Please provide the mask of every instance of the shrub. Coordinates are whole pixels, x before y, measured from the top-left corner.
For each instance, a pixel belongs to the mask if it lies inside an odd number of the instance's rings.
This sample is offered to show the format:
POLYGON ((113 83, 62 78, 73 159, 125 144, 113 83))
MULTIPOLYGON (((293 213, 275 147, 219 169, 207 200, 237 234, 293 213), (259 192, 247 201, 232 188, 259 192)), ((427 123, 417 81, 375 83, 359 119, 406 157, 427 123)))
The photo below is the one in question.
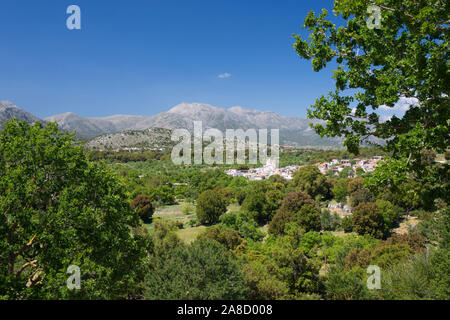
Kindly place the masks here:
POLYGON ((207 190, 202 193, 198 198, 196 204, 196 208, 197 218, 200 223, 205 224, 210 224, 218 222, 220 215, 226 212, 226 201, 221 193, 216 190, 207 190))
POLYGON ((151 267, 145 282, 145 298, 150 299, 159 299, 182 300, 186 299, 205 300, 214 300, 243 299, 247 297, 248 291, 245 285, 242 274, 231 258, 225 247, 216 241, 207 239, 203 239, 196 241, 188 246, 178 246, 168 251, 165 257, 156 257, 151 262, 151 267))
POLYGON ((131 204, 131 206, 136 212, 139 216, 144 222, 150 222, 153 215, 155 209, 153 205, 150 200, 149 196, 145 195, 138 195, 138 196, 134 198, 131 204))
POLYGON ((354 231, 353 230, 352 220, 351 216, 346 216, 342 219, 341 224, 342 227, 345 233, 354 231))
POLYGON ((319 209, 315 205, 311 204, 304 204, 301 208, 296 214, 296 219, 301 228, 303 228, 306 232, 311 231, 320 231, 321 227, 321 218, 319 209))
POLYGON ((376 238, 381 238, 383 235, 383 218, 375 203, 361 203, 353 210, 352 217, 352 223, 354 231, 361 235, 368 234, 376 238))
POLYGON ((317 196, 325 198, 329 198, 331 185, 325 176, 321 174, 319 170, 316 166, 309 165, 299 169, 294 173, 292 181, 292 185, 302 191, 308 194, 311 198, 315 199, 317 196))
POLYGON ((182 209, 182 213, 186 215, 190 215, 190 214, 194 213, 194 206, 190 203, 186 203, 188 202, 184 203, 182 209))
POLYGON ((284 199, 280 208, 275 215, 269 225, 269 233, 276 235, 279 234, 283 234, 286 224, 290 222, 295 222, 294 213, 298 212, 304 204, 315 204, 314 200, 312 200, 310 196, 302 191, 288 193, 284 199))
POLYGON ((224 245, 227 249, 232 250, 239 246, 244 241, 241 237, 238 232, 232 229, 224 227, 223 225, 214 226, 209 228, 204 232, 198 235, 197 240, 206 239, 211 239, 216 241, 224 245))

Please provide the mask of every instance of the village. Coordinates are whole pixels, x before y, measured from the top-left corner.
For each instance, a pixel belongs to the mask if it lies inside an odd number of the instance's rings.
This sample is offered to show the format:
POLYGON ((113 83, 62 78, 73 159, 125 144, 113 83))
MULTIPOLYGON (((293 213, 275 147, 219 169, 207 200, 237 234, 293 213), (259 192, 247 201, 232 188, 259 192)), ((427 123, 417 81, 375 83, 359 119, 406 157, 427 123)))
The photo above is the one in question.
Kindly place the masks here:
MULTIPOLYGON (((369 159, 362 159, 356 158, 351 160, 349 159, 333 159, 329 162, 317 163, 315 164, 322 174, 340 175, 338 174, 345 170, 348 172, 348 177, 352 177, 356 176, 358 171, 365 173, 372 172, 376 167, 379 161, 383 161, 385 159, 381 156, 375 156, 369 159)), ((254 180, 263 180, 268 178, 273 175, 279 175, 287 180, 291 180, 293 177, 293 173, 303 166, 297 165, 290 165, 282 168, 278 168, 277 162, 269 158, 263 167, 253 168, 246 170, 231 169, 225 171, 226 174, 232 176, 237 177, 241 176, 253 181, 254 180)))

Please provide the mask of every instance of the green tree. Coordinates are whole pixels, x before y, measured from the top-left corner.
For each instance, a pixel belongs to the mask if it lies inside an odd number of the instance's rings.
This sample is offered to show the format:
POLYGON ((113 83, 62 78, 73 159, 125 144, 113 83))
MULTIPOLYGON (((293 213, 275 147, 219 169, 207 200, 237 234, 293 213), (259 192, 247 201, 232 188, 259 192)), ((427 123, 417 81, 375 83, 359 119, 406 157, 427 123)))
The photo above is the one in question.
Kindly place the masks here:
POLYGON ((255 188, 247 195, 241 207, 248 212, 252 218, 254 218, 259 224, 267 220, 267 212, 265 211, 266 203, 266 196, 263 189, 262 191, 260 188, 255 188))
POLYGON ((364 188, 364 180, 365 179, 357 177, 359 178, 348 179, 347 182, 348 182, 347 187, 347 192, 349 196, 358 190, 364 188))
POLYGON ((39 122, 32 125, 14 120, 3 124, 4 128, 0 134, 0 250, 0 297, 10 299, 55 299, 72 298, 95 299, 115 299, 139 295, 137 284, 141 276, 145 254, 145 244, 142 237, 134 233, 133 229, 139 227, 139 217, 130 207, 123 187, 112 173, 101 163, 92 163, 88 161, 85 151, 71 135, 61 133, 53 122, 43 127, 39 122), (79 266, 81 274, 81 289, 70 291, 67 287, 67 268, 72 265, 79 266))
POLYGON ((321 217, 320 210, 315 205, 311 204, 304 204, 297 213, 295 218, 301 228, 303 228, 305 232, 312 231, 320 231, 321 227, 321 217))
POLYGON ((362 187, 364 188, 359 189, 354 192, 350 194, 349 204, 353 207, 357 206, 361 203, 369 202, 373 202, 374 198, 372 194, 369 189, 362 187))
POLYGON ((220 218, 222 224, 227 227, 231 228, 237 231, 241 237, 255 241, 260 241, 264 238, 264 233, 258 229, 258 223, 254 219, 250 217, 248 213, 244 211, 240 211, 237 215, 231 212, 223 214, 220 218))
POLYGON ((207 300, 212 300, 245 299, 248 293, 241 273, 224 246, 213 240, 204 239, 196 241, 188 246, 178 246, 171 250, 162 258, 157 258, 152 261, 150 270, 145 281, 145 297, 148 299, 163 299, 178 300, 182 299, 207 300))
POLYGON ((353 230, 352 219, 350 216, 349 216, 347 216, 342 219, 341 225, 345 233, 354 231, 353 230))
POLYGON ((323 230, 330 231, 335 231, 341 224, 341 219, 337 213, 335 213, 331 214, 329 210, 325 209, 322 209, 321 212, 320 217, 321 227, 323 230))
POLYGON ((332 192, 336 201, 341 203, 345 203, 346 202, 347 192, 347 179, 339 179, 335 185, 332 190, 332 192))
POLYGON ((351 300, 368 299, 368 291, 365 284, 358 273, 352 270, 346 271, 341 270, 334 266, 332 266, 328 275, 325 282, 326 292, 326 298, 334 300, 351 300))
POLYGON ((209 224, 218 222, 221 215, 226 212, 226 201, 221 193, 216 190, 207 190, 202 193, 198 198, 196 204, 196 212, 198 221, 203 224, 209 224))
POLYGON ((280 208, 275 215, 269 224, 269 233, 276 235, 283 234, 285 231, 286 224, 290 222, 294 222, 295 220, 294 214, 300 210, 303 205, 308 204, 315 204, 314 200, 307 194, 301 191, 296 192, 288 193, 284 199, 280 208))
POLYGON ((390 231, 398 221, 402 215, 402 211, 400 207, 394 206, 391 202, 384 200, 380 199, 376 199, 376 204, 383 218, 383 231, 385 235, 389 234, 390 231))
POLYGON ((198 240, 205 239, 211 239, 216 241, 220 243, 225 246, 229 250, 233 250, 237 247, 243 243, 243 239, 238 232, 230 228, 228 228, 223 225, 216 225, 218 226, 213 226, 209 228, 204 232, 198 235, 197 238, 198 240))
POLYGON ((338 175, 340 179, 344 178, 348 178, 350 173, 351 175, 353 172, 352 168, 350 167, 345 167, 341 172, 340 171, 338 175))
POLYGON ((243 190, 239 190, 241 191, 237 192, 235 197, 239 205, 242 205, 247 195, 247 192, 243 190))
POLYGON ((330 195, 330 190, 331 186, 329 182, 325 176, 321 174, 319 170, 316 166, 308 165, 297 170, 293 175, 292 184, 301 191, 305 192, 311 196, 314 200, 318 196, 324 198, 328 198, 330 195))
POLYGON ((352 213, 352 223, 354 231, 361 235, 368 234, 376 238, 381 238, 383 235, 383 217, 375 203, 362 203, 355 207, 352 213))
POLYGON ((344 25, 338 26, 327 19, 328 13, 324 8, 318 17, 312 10, 305 19, 303 27, 309 31, 308 41, 296 34, 294 47, 301 58, 311 60, 314 72, 323 69, 332 61, 338 63, 334 72, 335 90, 321 96, 308 112, 308 118, 325 120, 327 124, 314 124, 315 131, 322 136, 345 136, 344 144, 351 153, 358 154, 360 143, 371 135, 386 142, 385 148, 393 157, 376 168, 371 184, 394 188, 408 177, 411 172, 416 172, 416 179, 431 182, 432 191, 428 195, 433 199, 438 197, 449 199, 448 173, 449 165, 427 166, 423 156, 423 149, 444 153, 449 146, 450 110, 449 106, 450 92, 448 65, 449 51, 448 4, 444 2, 421 1, 361 0, 342 0, 334 2, 333 13, 344 20, 344 25), (397 102, 408 107, 403 116, 395 115, 385 122, 376 111, 382 106, 392 108, 397 102), (379 28, 370 28, 368 6, 376 4, 382 13, 379 28))
POLYGON ((139 195, 132 201, 131 206, 136 212, 139 216, 144 222, 150 222, 154 212, 154 207, 150 200, 150 198, 146 195, 139 195))

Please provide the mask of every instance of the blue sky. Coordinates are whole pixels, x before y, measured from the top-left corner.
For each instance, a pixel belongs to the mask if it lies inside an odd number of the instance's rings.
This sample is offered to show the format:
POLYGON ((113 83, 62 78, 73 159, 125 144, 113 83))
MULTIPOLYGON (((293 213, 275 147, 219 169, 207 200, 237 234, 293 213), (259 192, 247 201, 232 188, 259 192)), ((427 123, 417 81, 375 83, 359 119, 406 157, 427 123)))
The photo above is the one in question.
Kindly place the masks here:
POLYGON ((8 100, 40 117, 71 111, 84 116, 104 116, 114 114, 133 114, 154 115, 182 102, 203 102, 222 107, 240 106, 248 108, 273 111, 283 115, 306 116, 306 109, 322 94, 326 94, 333 86, 330 69, 317 73, 313 72, 309 61, 301 60, 292 47, 293 41, 292 34, 301 32, 304 17, 312 9, 317 12, 324 7, 331 10, 332 1, 274 0, 270 1, 236 0, 117 0, 113 1, 97 0, 28 0, 0 1, 0 100, 8 100), (67 30, 66 25, 66 9, 71 3, 81 7, 82 30, 67 30))

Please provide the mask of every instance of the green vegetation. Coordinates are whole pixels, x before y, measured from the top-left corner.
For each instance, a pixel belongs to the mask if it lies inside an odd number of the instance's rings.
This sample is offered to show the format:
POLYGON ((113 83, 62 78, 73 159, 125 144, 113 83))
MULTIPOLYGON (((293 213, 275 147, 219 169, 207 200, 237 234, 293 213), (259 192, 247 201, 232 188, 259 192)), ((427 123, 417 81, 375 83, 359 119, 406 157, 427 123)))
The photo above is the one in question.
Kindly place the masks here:
POLYGON ((144 222, 149 222, 151 219, 154 212, 154 207, 152 203, 151 202, 149 197, 145 195, 138 195, 131 203, 131 208, 133 208, 139 216, 144 222))
POLYGON ((261 182, 225 175, 224 170, 233 167, 248 169, 248 165, 173 165, 169 151, 122 152, 88 152, 72 135, 60 132, 55 124, 31 125, 13 120, 4 124, 0 136, 0 299, 450 299, 450 222, 448 169, 449 127, 448 52, 447 5, 418 1, 399 2, 382 0, 384 18, 381 29, 367 29, 367 1, 335 1, 335 11, 348 23, 338 28, 327 19, 327 11, 317 16, 312 12, 304 19, 311 36, 307 42, 297 35, 295 47, 301 57, 312 60, 314 70, 319 71, 335 58, 338 66, 334 73, 336 91, 318 99, 309 115, 326 121, 325 126, 315 125, 320 135, 345 135, 347 150, 295 150, 280 153, 280 165, 304 165, 289 181, 277 175, 261 182), (386 156, 373 172, 357 172, 357 178, 347 172, 322 174, 315 164, 336 158, 355 161, 351 152, 360 153, 361 157, 386 156), (408 109, 403 117, 382 122, 374 111, 382 104, 391 107, 404 96, 417 98, 420 102, 408 109), (72 265, 80 266, 82 288, 72 291, 67 286, 67 268, 72 265), (369 289, 367 268, 374 265, 381 269, 381 289, 369 289), (360 148, 361 139, 370 135, 388 140, 385 147, 360 148), (343 94, 351 88, 351 95, 343 94))
POLYGON ((199 167, 172 167, 164 160, 89 162, 85 152, 70 136, 59 133, 54 125, 41 126, 10 122, 1 134, 1 186, 2 190, 1 205, 6 218, 2 220, 3 252, 11 252, 15 260, 3 257, 1 298, 41 298, 52 297, 69 298, 214 299, 448 299, 448 256, 449 212, 445 201, 436 202, 436 210, 428 211, 423 201, 407 201, 403 195, 388 193, 379 198, 365 187, 366 177, 334 179, 317 173, 314 167, 306 167, 289 182, 276 175, 265 181, 253 181, 225 176, 223 169, 199 167), (366 267, 373 264, 383 269, 382 290, 372 291, 366 287, 366 267), (73 264, 81 267, 81 290, 69 291, 65 285, 67 267, 73 264), (405 214, 415 215, 421 221, 412 229, 401 235, 395 231, 405 214), (350 205, 358 202, 351 215, 343 217, 325 206, 339 201, 350 205), (371 196, 358 197, 362 189, 371 196))
POLYGON ((144 273, 142 262, 145 257, 145 240, 132 230, 140 226, 139 216, 131 209, 119 180, 101 163, 89 162, 83 149, 77 146, 73 136, 60 133, 55 124, 48 124, 44 127, 39 123, 32 126, 24 122, 11 121, 4 124, 4 129, 0 133, 0 246, 0 299, 49 299, 64 298, 115 299, 137 294, 138 284, 144 273), (83 286, 78 290, 70 291, 65 284, 67 277, 66 270, 71 264, 80 267, 83 286))
POLYGON ((196 212, 198 221, 203 224, 210 224, 215 223, 219 221, 219 217, 226 211, 226 201, 222 194, 216 190, 207 190, 202 193, 197 199, 196 212))

